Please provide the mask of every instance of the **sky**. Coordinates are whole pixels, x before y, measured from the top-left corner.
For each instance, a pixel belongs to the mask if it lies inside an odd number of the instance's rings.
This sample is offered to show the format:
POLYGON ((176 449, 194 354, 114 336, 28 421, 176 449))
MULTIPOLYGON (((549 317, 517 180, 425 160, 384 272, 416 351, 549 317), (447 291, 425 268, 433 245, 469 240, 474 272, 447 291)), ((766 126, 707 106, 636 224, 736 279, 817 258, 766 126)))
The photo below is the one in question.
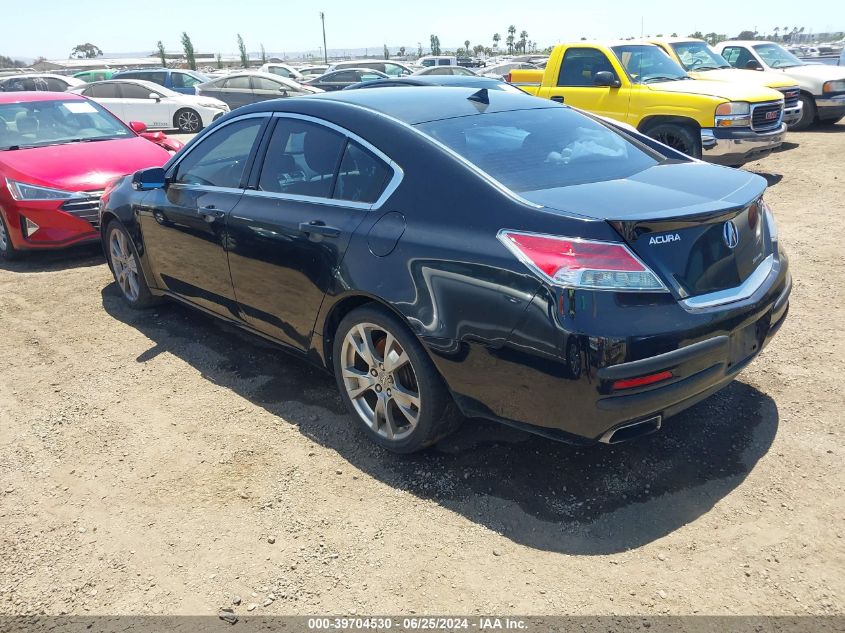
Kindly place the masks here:
POLYGON ((269 53, 316 51, 322 44, 319 11, 325 12, 329 53, 367 47, 379 50, 383 44, 415 50, 419 41, 427 49, 430 34, 438 35, 443 49, 462 47, 465 40, 492 46, 492 35, 498 31, 504 41, 510 24, 528 32, 529 39, 543 46, 576 39, 638 36, 642 33, 649 35, 717 32, 732 36, 745 29, 769 32, 776 26, 805 26, 805 32, 845 31, 845 2, 841 0, 816 0, 800 8, 793 0, 748 1, 726 4, 659 0, 576 2, 518 2, 514 0, 302 0, 298 2, 258 0, 46 0, 15 4, 13 21, 2 7, 13 0, 0 0, 0 54, 16 57, 66 58, 76 44, 91 42, 107 53, 152 52, 160 39, 169 51, 181 51, 181 31, 188 31, 197 52, 237 54, 236 34, 241 33, 249 51, 257 51, 262 43, 269 53))

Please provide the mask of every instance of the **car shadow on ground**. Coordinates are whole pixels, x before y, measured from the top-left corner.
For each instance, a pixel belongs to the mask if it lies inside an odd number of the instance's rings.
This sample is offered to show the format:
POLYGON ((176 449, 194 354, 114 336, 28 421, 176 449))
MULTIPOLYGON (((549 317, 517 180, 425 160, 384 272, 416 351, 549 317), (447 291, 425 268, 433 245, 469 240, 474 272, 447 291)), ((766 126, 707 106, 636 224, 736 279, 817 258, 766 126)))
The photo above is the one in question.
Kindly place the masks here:
POLYGON ((776 185, 783 179, 783 175, 779 174, 772 173, 759 171, 750 170, 754 173, 766 179, 768 187, 772 187, 776 185))
POLYGON ((58 250, 31 251, 24 254, 18 259, 10 261, 0 258, 0 270, 5 270, 13 272, 50 272, 101 265, 105 261, 101 246, 97 243, 58 250))
POLYGON ((314 441, 337 452, 353 466, 390 486, 435 502, 518 543, 545 550, 577 554, 611 554, 635 548, 660 538, 707 513, 716 503, 740 485, 774 441, 779 419, 775 401, 740 380, 667 423, 660 432, 626 444, 575 448, 483 420, 468 420, 458 432, 427 451, 409 456, 395 456, 376 447, 354 427, 354 420, 346 412, 331 376, 261 340, 203 314, 175 304, 165 304, 151 312, 136 312, 125 306, 114 283, 102 290, 103 308, 115 318, 138 329, 153 341, 153 346, 134 360, 143 363, 166 351, 193 366, 214 384, 231 390, 290 424, 314 441))

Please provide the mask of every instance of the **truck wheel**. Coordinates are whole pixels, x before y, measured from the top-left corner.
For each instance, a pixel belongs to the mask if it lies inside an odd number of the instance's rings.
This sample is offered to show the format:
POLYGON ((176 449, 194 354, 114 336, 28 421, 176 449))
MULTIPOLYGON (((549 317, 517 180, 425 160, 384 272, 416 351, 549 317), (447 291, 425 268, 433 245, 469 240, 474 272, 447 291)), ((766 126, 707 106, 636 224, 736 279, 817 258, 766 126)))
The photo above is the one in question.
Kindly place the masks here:
POLYGON ((817 114, 814 100, 810 95, 800 94, 800 100, 802 104, 802 116, 797 122, 790 127, 791 130, 798 131, 805 130, 811 126, 815 120, 817 114))
POLYGON ((691 127, 670 123, 664 123, 655 125, 647 130, 646 134, 650 137, 674 149, 694 158, 700 159, 702 155, 701 142, 694 132, 691 127))

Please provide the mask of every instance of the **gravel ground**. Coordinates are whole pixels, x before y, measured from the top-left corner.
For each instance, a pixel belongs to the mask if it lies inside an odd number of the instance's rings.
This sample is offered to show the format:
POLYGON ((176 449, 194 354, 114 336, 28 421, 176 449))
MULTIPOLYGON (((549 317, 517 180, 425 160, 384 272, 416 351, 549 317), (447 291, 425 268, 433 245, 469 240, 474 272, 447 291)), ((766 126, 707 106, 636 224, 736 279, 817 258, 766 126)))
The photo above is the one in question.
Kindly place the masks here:
POLYGON ((226 605, 239 614, 505 613, 520 614, 842 614, 845 594, 845 519, 842 470, 845 355, 842 240, 845 233, 845 123, 790 137, 789 149, 749 166, 773 184, 769 195, 795 275, 790 317, 773 343, 731 386, 667 424, 662 432, 627 445, 576 449, 485 422, 471 421, 456 435, 423 454, 399 458, 376 449, 354 429, 329 377, 260 341, 175 304, 142 314, 126 309, 96 248, 36 256, 0 268, 0 614, 213 614, 226 605))

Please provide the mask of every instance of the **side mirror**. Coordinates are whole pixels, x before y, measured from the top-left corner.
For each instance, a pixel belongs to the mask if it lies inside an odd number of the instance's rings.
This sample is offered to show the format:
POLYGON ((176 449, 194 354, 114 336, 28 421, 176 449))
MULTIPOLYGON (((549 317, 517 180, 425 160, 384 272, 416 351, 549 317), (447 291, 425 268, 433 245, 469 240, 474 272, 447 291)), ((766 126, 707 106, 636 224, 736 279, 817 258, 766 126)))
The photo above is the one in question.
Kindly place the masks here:
POLYGON ((147 131, 147 127, 145 123, 138 121, 129 121, 129 127, 137 134, 142 134, 147 131))
POLYGON ((758 61, 754 59, 750 59, 745 65, 746 69, 751 70, 762 70, 762 66, 761 65, 758 61))
POLYGON ((134 173, 132 179, 132 185, 134 189, 141 191, 145 191, 164 188, 166 180, 164 168, 159 167, 152 167, 140 170, 134 173))
POLYGON ((615 88, 621 87, 621 81, 617 78, 613 72, 607 71, 600 71, 595 73, 593 79, 594 85, 615 88))
POLYGON ((156 100, 157 102, 161 100, 161 95, 155 92, 151 92, 149 95, 149 98, 152 99, 156 100))

